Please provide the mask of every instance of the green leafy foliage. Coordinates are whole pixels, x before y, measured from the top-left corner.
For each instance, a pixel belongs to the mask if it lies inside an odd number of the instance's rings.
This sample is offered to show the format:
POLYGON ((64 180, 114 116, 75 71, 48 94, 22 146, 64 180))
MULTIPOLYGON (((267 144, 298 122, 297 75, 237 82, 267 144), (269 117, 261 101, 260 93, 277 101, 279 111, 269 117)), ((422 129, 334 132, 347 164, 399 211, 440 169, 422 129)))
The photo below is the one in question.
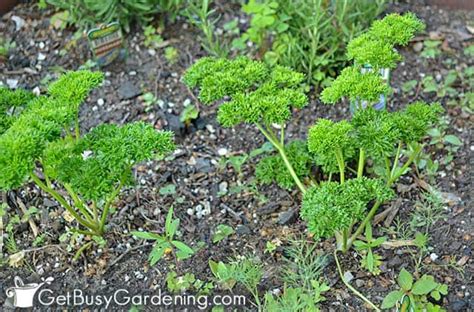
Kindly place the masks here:
POLYGON ((288 29, 289 25, 285 23, 285 18, 283 18, 277 14, 279 7, 278 1, 266 0, 263 1, 251 0, 242 6, 242 10, 246 13, 253 16, 250 22, 250 26, 242 36, 234 41, 233 45, 237 47, 236 41, 241 42, 251 41, 259 46, 264 46, 268 35, 272 33, 281 33, 288 29))
POLYGON ((141 122, 136 122, 121 127, 112 124, 99 126, 93 129, 80 140, 73 141, 67 138, 47 144, 43 157, 45 174, 62 183, 71 185, 76 190, 86 199, 97 200, 103 199, 113 191, 119 181, 125 184, 132 182, 131 169, 135 164, 145 160, 157 158, 174 150, 173 137, 172 132, 156 131, 151 125, 141 122))
POLYGON ((359 148, 363 148, 367 154, 375 158, 393 154, 395 144, 397 143, 399 138, 397 129, 392 117, 394 115, 384 110, 375 110, 372 106, 365 109, 361 109, 356 111, 351 121, 354 128, 354 141, 359 148))
POLYGON ((404 269, 402 269, 398 277, 397 282, 400 288, 401 289, 392 291, 383 299, 382 308, 387 309, 403 306, 408 310, 423 311, 446 311, 437 304, 430 302, 430 298, 439 301, 442 295, 448 295, 448 289, 447 285, 436 282, 433 276, 428 275, 424 275, 415 282, 411 273, 404 269))
POLYGON ((211 271, 221 288, 231 290, 237 283, 241 285, 252 294, 257 305, 259 308, 261 304, 260 302, 258 290, 258 286, 263 276, 262 264, 253 259, 243 257, 245 258, 232 260, 228 263, 220 262, 216 262, 212 260, 209 260, 209 264, 211 271))
POLYGON ((354 144, 349 135, 353 128, 351 124, 347 121, 334 122, 327 119, 319 119, 315 126, 310 128, 308 138, 308 148, 310 152, 318 154, 328 154, 329 157, 334 156, 334 151, 338 149, 343 150, 349 149, 354 144))
POLYGON ((324 182, 319 186, 311 187, 304 196, 300 212, 302 219, 307 222, 309 231, 317 237, 329 237, 333 236, 335 231, 340 231, 349 228, 354 222, 359 221, 364 217, 369 202, 373 200, 385 201, 393 198, 393 192, 380 180, 363 177, 359 179, 351 179, 342 184, 335 182, 324 182))
MULTIPOLYGON (((264 58, 267 63, 288 66, 305 74, 308 83, 325 86, 345 63, 344 56, 344 47, 348 41, 356 36, 380 13, 384 10, 385 0, 370 1, 364 0, 360 1, 318 0, 279 0, 277 1, 266 1, 262 3, 278 3, 272 8, 275 12, 271 15, 273 22, 267 17, 262 21, 267 23, 260 28, 260 33, 264 33, 265 40, 259 40, 263 43, 258 45, 259 53, 264 54, 264 58), (271 42, 270 49, 267 42, 271 42)), ((258 13, 252 15, 252 19, 259 17, 258 13)))
POLYGON ((437 104, 428 105, 424 102, 418 101, 407 106, 404 111, 400 112, 394 113, 392 117, 398 131, 400 140, 407 143, 420 141, 427 133, 431 126, 439 120, 441 114, 444 110, 441 105, 437 104))
POLYGON ((153 19, 153 15, 159 13, 165 13, 176 14, 184 2, 181 0, 108 0, 103 1, 83 0, 46 0, 47 3, 61 10, 66 10, 68 13, 67 17, 68 22, 75 25, 80 28, 87 28, 94 27, 102 23, 106 24, 114 21, 118 21, 124 29, 128 32, 135 21, 143 25, 148 23, 153 19))
POLYGON ((417 18, 415 14, 409 12, 402 15, 395 13, 389 14, 381 20, 374 21, 368 33, 377 39, 385 41, 393 45, 401 45, 403 46, 407 45, 417 32, 423 31, 425 27, 424 23, 417 18))
POLYGON ((3 133, 0 138, 0 148, 3 152, 0 156, 0 189, 9 189, 17 187, 24 183, 35 164, 35 160, 39 159, 47 143, 59 139, 64 126, 69 124, 77 117, 79 101, 85 98, 93 87, 97 86, 102 78, 101 74, 84 71, 70 72, 64 75, 60 79, 50 86, 50 96, 41 96, 30 101, 28 106, 11 126, 8 130, 3 133))
POLYGON ((321 283, 313 280, 312 289, 309 291, 301 287, 284 287, 283 293, 280 297, 276 297, 270 294, 265 294, 265 311, 283 311, 288 312, 292 311, 301 312, 319 312, 320 310, 318 304, 326 300, 323 294, 331 289, 326 283, 321 283))
POLYGON ((373 248, 378 247, 384 243, 387 239, 386 237, 381 237, 374 239, 372 235, 372 228, 370 224, 367 224, 365 231, 365 241, 359 240, 355 241, 354 244, 355 249, 362 254, 361 266, 368 271, 374 275, 380 274, 381 257, 377 254, 373 252, 373 248))
POLYGON ((61 76, 59 79, 51 84, 48 89, 49 94, 54 98, 64 102, 75 109, 85 100, 91 90, 99 86, 103 80, 103 74, 100 72, 93 72, 86 70, 79 71, 73 71, 61 76))
POLYGON ((202 47, 211 55, 217 57, 227 57, 229 50, 228 44, 217 35, 217 24, 219 21, 219 17, 214 17, 216 10, 210 8, 213 0, 188 0, 186 8, 183 12, 190 22, 192 24, 199 28, 204 35, 204 37, 200 38, 202 47))
POLYGON ((281 66, 270 68, 263 63, 244 57, 239 57, 233 60, 208 58, 202 58, 189 68, 184 77, 184 82, 191 87, 200 87, 199 97, 204 103, 209 104, 227 96, 231 99, 219 107, 218 120, 224 126, 228 127, 243 123, 284 124, 291 116, 291 107, 301 108, 306 105, 307 101, 306 97, 299 86, 303 79, 303 75, 281 66))
MULTIPOLYGON (((124 185, 133 181, 131 169, 136 163, 165 155, 174 149, 172 132, 157 131, 151 126, 141 122, 133 123, 123 126, 111 125, 99 125, 81 138, 78 117, 79 106, 86 98, 91 90, 99 85, 103 78, 103 74, 87 71, 67 72, 48 87, 49 95, 37 97, 29 101, 25 107, 4 133, 0 134, 0 189, 13 189, 21 186, 30 178, 45 192, 48 193, 63 206, 80 225, 89 230, 81 232, 95 237, 103 235, 110 207, 124 185), (57 186, 64 188, 68 197, 54 190, 57 186), (74 121, 75 135, 70 132, 70 128, 74 121), (58 185, 53 188, 53 181, 58 185)), ((31 98, 29 94, 16 91, 16 95, 3 91, 2 103, 19 103, 31 98)))
POLYGON ((397 63, 401 60, 401 56, 395 51, 395 45, 407 45, 409 41, 414 37, 415 33, 424 29, 424 25, 413 13, 408 13, 401 15, 395 13, 387 15, 383 20, 374 21, 370 29, 363 34, 351 40, 347 47, 347 58, 354 61, 354 66, 346 68, 341 73, 331 85, 331 86, 323 90, 321 98, 324 103, 334 103, 346 96, 351 101, 366 101, 370 103, 377 102, 382 94, 387 94, 390 90, 387 84, 378 73, 381 69, 388 68, 395 68, 397 63), (370 66, 371 70, 362 72, 363 66, 370 66))
MULTIPOLYGON (((263 184, 269 184, 276 182, 281 188, 290 189, 294 188, 296 184, 293 178, 285 166, 283 159, 278 155, 271 155, 261 159, 257 165, 255 170, 255 174, 258 181, 263 184)), ((309 176, 310 171, 313 159, 308 151, 305 143, 299 140, 295 140, 288 144, 285 148, 288 158, 294 169, 297 176, 301 179, 309 176)))
POLYGON ((190 273, 187 273, 182 276, 178 276, 178 274, 174 271, 172 271, 167 274, 166 279, 167 288, 170 292, 175 293, 183 293, 187 291, 194 291, 199 294, 209 294, 211 290, 213 290, 214 286, 211 282, 207 283, 201 280, 196 278, 194 274, 190 273))
POLYGON ((217 226, 217 227, 212 238, 213 243, 217 243, 223 240, 229 236, 235 233, 235 232, 233 228, 229 226, 224 224, 221 224, 217 226))
POLYGON ((34 97, 33 93, 22 89, 15 90, 11 90, 7 88, 0 87, 0 135, 4 133, 11 125, 18 116, 22 109, 24 109, 28 104, 34 97))
POLYGON ((149 256, 150 265, 153 266, 160 260, 161 260, 166 253, 172 252, 176 258, 182 260, 191 257, 194 253, 193 249, 181 241, 174 239, 179 227, 180 221, 181 220, 173 218, 173 207, 171 207, 168 212, 165 223, 165 231, 164 235, 157 234, 148 232, 136 231, 131 232, 132 235, 138 238, 156 241, 149 256))
POLYGON ((372 71, 367 73, 361 73, 360 68, 356 67, 346 67, 341 73, 331 85, 331 86, 323 90, 321 94, 321 99, 324 104, 333 104, 343 97, 347 97, 349 100, 354 101, 360 99, 372 102, 379 100, 381 94, 387 94, 390 90, 389 86, 384 82, 380 75, 372 71))

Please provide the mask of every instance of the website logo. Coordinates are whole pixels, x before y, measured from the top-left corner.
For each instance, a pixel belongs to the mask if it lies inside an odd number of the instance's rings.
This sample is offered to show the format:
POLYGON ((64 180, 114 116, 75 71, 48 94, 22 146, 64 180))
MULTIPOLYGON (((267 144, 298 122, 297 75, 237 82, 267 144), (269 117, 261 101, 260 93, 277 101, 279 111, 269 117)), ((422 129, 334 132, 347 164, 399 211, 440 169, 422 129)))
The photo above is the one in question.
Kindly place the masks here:
POLYGON ((33 303, 34 297, 36 293, 42 286, 46 284, 50 284, 54 281, 54 277, 49 277, 41 283, 36 283, 24 284, 23 280, 19 277, 17 275, 14 279, 14 287, 11 287, 6 290, 6 294, 12 303, 14 307, 23 308, 28 308, 33 307, 33 303))

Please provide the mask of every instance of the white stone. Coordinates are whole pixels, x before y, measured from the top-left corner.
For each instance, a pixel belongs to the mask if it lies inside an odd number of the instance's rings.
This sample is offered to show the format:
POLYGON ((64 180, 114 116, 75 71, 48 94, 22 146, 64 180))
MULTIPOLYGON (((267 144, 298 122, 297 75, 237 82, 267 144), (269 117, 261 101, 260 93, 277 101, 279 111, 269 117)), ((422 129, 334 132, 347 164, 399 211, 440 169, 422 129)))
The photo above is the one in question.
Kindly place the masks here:
POLYGON ((17 88, 18 84, 18 80, 16 79, 7 79, 6 82, 9 87, 9 88, 13 89, 17 88))
POLYGON ((38 59, 38 61, 42 61, 46 59, 46 55, 42 53, 38 53, 37 61, 38 59))
POLYGON ((430 254, 430 258, 432 261, 436 261, 439 257, 437 254, 433 253, 430 254))
POLYGON ((17 32, 18 31, 25 25, 26 21, 22 18, 18 16, 14 15, 11 18, 12 22, 13 20, 15 24, 15 28, 17 32))
POLYGON ((228 154, 228 149, 226 148, 219 148, 217 152, 219 156, 224 156, 228 154))
POLYGON ((214 128, 211 124, 207 124, 206 127, 207 130, 211 133, 215 133, 215 129, 214 128))
POLYGON ((32 91, 35 96, 39 96, 41 92, 39 87, 37 85, 32 91))
POLYGON ((100 106, 103 106, 105 102, 104 99, 100 98, 97 100, 97 104, 100 106))

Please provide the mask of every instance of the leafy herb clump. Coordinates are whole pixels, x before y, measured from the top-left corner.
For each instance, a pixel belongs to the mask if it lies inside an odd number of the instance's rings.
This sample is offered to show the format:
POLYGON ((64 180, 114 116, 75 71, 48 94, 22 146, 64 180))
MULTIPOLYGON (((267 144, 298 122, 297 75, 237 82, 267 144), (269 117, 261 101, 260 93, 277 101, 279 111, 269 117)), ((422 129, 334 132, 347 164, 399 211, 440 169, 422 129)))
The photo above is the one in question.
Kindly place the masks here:
POLYGON ((125 31, 130 31, 133 21, 143 25, 148 23, 153 19, 153 15, 159 13, 168 13, 175 16, 185 1, 179 0, 108 0, 100 1, 78 0, 46 0, 47 3, 61 10, 65 10, 67 14, 64 15, 67 22, 81 28, 86 28, 95 27, 99 24, 107 24, 114 21, 118 21, 125 31))
MULTIPOLYGON (((224 99, 224 103, 220 105, 217 117, 218 121, 225 127, 235 126, 242 123, 254 124, 260 131, 272 144, 278 152, 291 177, 302 192, 305 192, 305 187, 299 177, 288 158, 288 152, 285 146, 285 135, 284 131, 286 123, 291 117, 292 108, 303 108, 307 103, 307 98, 302 90, 303 75, 283 66, 270 67, 261 62, 254 61, 246 57, 239 57, 233 60, 206 57, 199 60, 185 73, 183 80, 190 88, 200 87, 199 97, 206 105, 224 99), (278 137, 273 128, 276 124, 280 130, 278 137)), ((272 166, 269 162, 275 162, 271 160, 266 162, 267 167, 272 166)), ((289 185, 287 181, 282 183, 289 185)))
MULTIPOLYGON (((65 74, 50 86, 48 95, 40 96, 29 101, 27 106, 0 136, 0 189, 7 190, 17 188, 31 180, 60 203, 79 224, 87 230, 76 230, 87 235, 103 235, 110 207, 123 187, 133 181, 131 169, 136 163, 169 153, 174 149, 172 132, 156 131, 152 126, 141 122, 128 124, 121 127, 111 124, 98 126, 85 135, 81 137, 78 114, 80 105, 86 98, 91 90, 102 82, 103 76, 100 72, 78 71, 65 74), (56 190, 60 186, 68 193, 66 197, 56 190), (72 125, 75 130, 73 134, 70 130, 72 125)), ((18 103, 31 98, 27 95, 17 95, 18 103)), ((2 97, 1 103, 8 101, 8 97, 2 97)))
POLYGON ((394 194, 392 190, 384 184, 383 180, 363 177, 359 179, 351 179, 343 184, 336 182, 323 182, 320 186, 311 187, 305 195, 303 201, 301 209, 301 215, 302 219, 308 222, 308 230, 318 238, 333 236, 336 231, 340 231, 348 229, 355 222, 360 221, 364 218, 369 202, 373 200, 378 200, 383 202, 392 198, 394 194))
POLYGON ((429 105, 422 102, 416 102, 409 105, 402 111, 390 113, 386 111, 380 111, 370 107, 356 111, 352 120, 335 122, 325 119, 321 119, 310 129, 308 137, 308 149, 331 181, 333 172, 339 172, 340 182, 322 182, 320 186, 314 186, 310 188, 303 198, 301 214, 302 218, 307 221, 310 232, 318 236, 326 237, 335 233, 340 247, 350 245, 370 220, 377 209, 382 203, 391 198, 386 191, 407 171, 422 149, 421 141, 429 129, 439 118, 444 109, 438 104, 429 105), (370 163, 373 167, 383 163, 383 171, 374 170, 378 176, 375 184, 366 184, 365 169, 370 163), (349 226, 361 220, 362 215, 367 217, 352 235, 349 239, 349 226), (370 212, 366 215, 366 207, 373 199, 375 202, 370 212), (350 167, 355 161, 357 165, 357 171, 350 167), (379 181, 384 181, 382 189, 379 181), (406 160, 401 166, 401 159, 406 160), (358 161, 354 160, 358 153, 358 161), (348 175, 353 178, 347 180, 348 175))
POLYGON ((400 45, 405 46, 414 37, 415 33, 423 30, 425 26, 414 14, 410 13, 401 15, 395 13, 387 15, 384 19, 374 22, 368 31, 350 41, 347 47, 347 57, 354 62, 352 67, 345 68, 332 84, 321 93, 321 100, 327 104, 333 104, 345 96, 351 101, 365 101, 369 103, 373 103, 379 100, 381 94, 388 94, 390 89, 385 80, 380 76, 379 72, 384 69, 388 68, 393 69, 402 58, 400 54, 395 50, 395 45, 400 45), (361 70, 365 67, 369 67, 369 70, 361 70))

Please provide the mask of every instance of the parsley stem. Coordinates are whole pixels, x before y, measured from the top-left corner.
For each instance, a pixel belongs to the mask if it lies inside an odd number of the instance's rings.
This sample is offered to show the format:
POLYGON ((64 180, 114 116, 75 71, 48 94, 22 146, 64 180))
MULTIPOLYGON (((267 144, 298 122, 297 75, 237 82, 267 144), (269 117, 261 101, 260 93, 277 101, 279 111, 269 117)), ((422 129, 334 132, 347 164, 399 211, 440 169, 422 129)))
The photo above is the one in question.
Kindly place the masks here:
POLYGON ((391 163, 388 157, 386 155, 385 158, 385 165, 386 173, 386 177, 387 183, 391 178, 391 173, 390 169, 391 163))
POLYGON ((49 194, 55 199, 74 217, 78 223, 94 231, 98 230, 97 229, 96 226, 88 221, 83 219, 67 202, 60 194, 53 189, 44 184, 41 180, 36 174, 32 173, 30 176, 35 183, 44 191, 49 194))
POLYGON ((346 286, 348 288, 355 294, 365 302, 375 309, 375 311, 380 312, 381 310, 373 303, 363 295, 345 280, 343 275, 341 266, 338 258, 337 255, 338 250, 336 248, 333 253, 339 275, 342 281, 346 286))
POLYGON ((265 130, 261 125, 257 123, 256 125, 257 127, 262 133, 278 151, 288 170, 301 192, 304 194, 306 193, 306 188, 298 177, 286 154, 284 146, 278 142, 278 140, 273 132, 269 129, 265 130))
POLYGON ((365 153, 364 149, 360 148, 359 153, 359 160, 358 165, 357 178, 362 178, 364 169, 365 161, 365 153))
POLYGON ((68 183, 63 183, 64 187, 70 196, 74 203, 74 204, 88 221, 92 223, 93 223, 97 222, 93 219, 93 217, 91 213, 87 208, 87 207, 72 188, 68 183))
POLYGON ((401 140, 398 144, 398 146, 394 160, 393 166, 390 175, 390 177, 394 176, 395 173, 398 166, 400 155, 401 150, 402 146, 402 142, 401 140))
POLYGON ((124 186, 127 175, 131 169, 130 168, 126 170, 125 169, 124 173, 121 178, 117 187, 111 194, 111 195, 105 204, 102 213, 99 226, 99 232, 102 236, 103 235, 106 221, 109 211, 111 205, 118 195, 123 186, 124 186))
POLYGON ((364 229, 367 223, 371 221, 371 220, 382 203, 381 201, 377 200, 374 204, 369 212, 365 218, 360 224, 354 233, 348 240, 347 243, 347 250, 362 232, 364 229))

